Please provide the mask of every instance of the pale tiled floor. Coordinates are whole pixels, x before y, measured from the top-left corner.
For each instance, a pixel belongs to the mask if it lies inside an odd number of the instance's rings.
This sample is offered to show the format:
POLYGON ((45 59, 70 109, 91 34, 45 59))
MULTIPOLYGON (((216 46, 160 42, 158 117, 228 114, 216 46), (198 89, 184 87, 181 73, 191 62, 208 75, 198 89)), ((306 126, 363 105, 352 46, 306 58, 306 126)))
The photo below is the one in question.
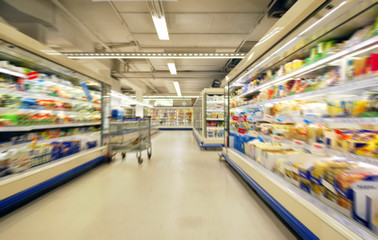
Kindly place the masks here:
POLYGON ((133 153, 124 161, 117 161, 109 165, 104 165, 30 203, 0 220, 0 240, 35 239, 68 239, 73 240, 94 239, 132 239, 151 240, 212 239, 220 240, 227 239, 238 240, 251 239, 255 240, 296 239, 291 233, 248 187, 244 185, 225 162, 219 161, 216 151, 200 151, 190 131, 164 131, 153 138, 153 155, 150 161, 145 158, 145 162, 139 167, 133 153))

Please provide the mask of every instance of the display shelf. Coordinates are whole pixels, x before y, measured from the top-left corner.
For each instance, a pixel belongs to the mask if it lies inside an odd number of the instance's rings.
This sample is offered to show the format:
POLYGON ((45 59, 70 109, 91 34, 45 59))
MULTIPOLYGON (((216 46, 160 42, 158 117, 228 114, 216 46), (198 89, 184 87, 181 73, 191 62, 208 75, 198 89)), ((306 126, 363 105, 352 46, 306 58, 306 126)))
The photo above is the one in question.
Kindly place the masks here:
POLYGON ((25 171, 14 174, 1 178, 0 185, 0 211, 5 203, 1 202, 9 197, 13 196, 16 194, 45 181, 51 178, 58 175, 68 171, 75 167, 79 166, 105 154, 107 150, 106 146, 102 147, 99 147, 80 152, 70 156, 31 168, 25 171))
MULTIPOLYGON (((89 132, 66 136, 54 138, 44 139, 39 139, 37 140, 37 144, 41 144, 48 143, 55 141, 65 141, 77 138, 81 138, 92 135, 101 133, 101 131, 95 131, 93 132, 89 132)), ((27 140, 25 141, 14 143, 9 142, 0 144, 0 149, 3 149, 11 147, 17 145, 17 147, 20 147, 24 145, 30 144, 33 140, 27 140)))
POLYGON ((2 67, 0 67, 0 73, 2 73, 17 77, 26 78, 26 75, 22 73, 15 71, 2 67))
POLYGON ((311 91, 311 92, 302 93, 290 96, 265 101, 231 108, 236 110, 239 109, 258 108, 267 104, 277 103, 280 102, 299 99, 304 98, 308 98, 335 92, 341 92, 362 89, 372 87, 378 85, 378 78, 374 73, 370 76, 364 76, 354 80, 354 81, 323 89, 311 91))
POLYGON ((224 129, 224 127, 215 127, 207 126, 208 131, 209 130, 218 129, 224 129))
POLYGON ((218 118, 208 118, 205 120, 210 121, 224 121, 223 117, 222 119, 218 118))
POLYGON ((303 67, 293 72, 277 78, 273 80, 263 84, 244 93, 237 97, 241 98, 245 97, 253 93, 266 88, 273 85, 290 79, 297 76, 316 70, 320 67, 327 64, 340 59, 370 46, 378 43, 378 36, 376 36, 355 45, 354 46, 324 58, 316 62, 303 67))
POLYGON ((208 109, 205 111, 210 112, 224 112, 224 109, 218 109, 220 110, 216 109, 208 109))
POLYGON ((362 125, 366 125, 377 124, 378 122, 378 118, 369 117, 351 118, 320 118, 312 119, 310 123, 306 118, 292 118, 288 117, 287 119, 283 120, 279 120, 273 117, 270 118, 266 118, 256 119, 256 121, 265 121, 275 123, 273 122, 280 123, 304 123, 331 124, 345 124, 362 125))
MULTIPOLYGON (((294 147, 295 148, 302 148, 308 151, 308 152, 312 152, 314 148, 316 148, 318 152, 320 150, 324 150, 324 153, 348 159, 348 160, 362 162, 378 166, 378 158, 369 157, 346 152, 332 149, 326 147, 324 144, 318 143, 309 144, 303 141, 297 140, 296 139, 292 140, 287 139, 279 136, 271 136, 257 133, 259 137, 265 141, 271 141, 280 142, 283 144, 294 147)), ((253 134, 256 135, 256 132, 253 134)))
POLYGON ((346 152, 340 151, 335 150, 326 148, 326 150, 325 150, 327 154, 345 158, 353 161, 364 162, 373 165, 378 166, 378 159, 376 158, 368 157, 354 154, 346 152))
POLYGON ((76 113, 88 112, 85 110, 81 111, 65 110, 57 110, 37 109, 33 109, 15 108, 14 109, 2 108, 0 106, 0 112, 3 111, 15 112, 22 113, 37 113, 35 112, 42 113, 51 113, 49 114, 63 113, 78 114, 76 113))
POLYGON ((70 127, 90 126, 99 125, 102 123, 100 122, 90 122, 86 123, 78 123, 64 124, 60 124, 42 125, 22 126, 8 126, 0 127, 0 132, 16 132, 29 131, 41 129, 61 128, 70 127))
POLYGON ((27 92, 23 91, 19 91, 11 89, 1 88, 0 87, 0 92, 14 95, 23 97, 40 99, 49 100, 53 100, 67 102, 81 104, 86 104, 100 107, 102 105, 100 104, 91 102, 83 100, 79 100, 66 98, 51 96, 43 94, 27 92))
MULTIPOLYGON (((269 204, 274 204, 273 208, 282 216, 283 215, 285 220, 291 225, 301 223, 310 231, 305 235, 301 235, 305 239, 328 239, 331 235, 333 239, 361 239, 372 240, 377 238, 367 229, 360 225, 358 225, 350 218, 341 214, 321 201, 315 198, 262 166, 247 156, 232 148, 228 148, 224 153, 226 159, 233 167, 235 166, 244 171, 242 173, 251 178, 257 184, 253 187, 260 193, 264 194, 269 204), (292 214, 294 218, 288 218, 288 213, 292 214), (317 236, 307 236, 312 233, 317 236)), ((296 229, 297 233, 304 229, 296 229)))

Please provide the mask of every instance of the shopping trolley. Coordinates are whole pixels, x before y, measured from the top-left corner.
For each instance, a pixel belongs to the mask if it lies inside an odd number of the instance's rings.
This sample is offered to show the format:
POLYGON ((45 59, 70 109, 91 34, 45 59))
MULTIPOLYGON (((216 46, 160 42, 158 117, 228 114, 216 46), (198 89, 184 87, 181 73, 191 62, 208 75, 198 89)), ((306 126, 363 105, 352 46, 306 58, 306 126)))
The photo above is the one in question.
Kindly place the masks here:
POLYGON ((143 163, 142 155, 142 151, 146 149, 147 153, 148 159, 150 159, 152 155, 151 136, 151 118, 129 118, 124 120, 121 122, 114 122, 110 123, 109 155, 113 160, 118 152, 121 152, 122 158, 124 161, 127 152, 136 152, 137 159, 139 164, 143 163))

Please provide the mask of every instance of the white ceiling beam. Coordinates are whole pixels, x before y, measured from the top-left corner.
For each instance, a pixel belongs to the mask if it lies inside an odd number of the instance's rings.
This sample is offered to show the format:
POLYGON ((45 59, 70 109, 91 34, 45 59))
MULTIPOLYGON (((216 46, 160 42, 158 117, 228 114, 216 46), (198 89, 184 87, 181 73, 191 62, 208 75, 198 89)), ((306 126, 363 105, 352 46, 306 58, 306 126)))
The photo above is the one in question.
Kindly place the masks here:
POLYGON ((123 72, 122 75, 126 78, 151 78, 151 74, 156 78, 211 78, 222 77, 222 78, 228 73, 215 71, 205 72, 180 72, 179 70, 177 75, 171 75, 169 71, 160 71, 158 72, 123 72))
MULTIPOLYGON (((189 12, 191 11, 185 12, 169 12, 165 11, 165 15, 174 14, 181 14, 183 15, 188 14, 192 15, 197 14, 210 14, 214 15, 219 14, 226 14, 230 15, 237 14, 245 14, 249 15, 254 14, 261 14, 265 12, 250 12, 246 11, 232 12, 189 12)), ((144 11, 138 11, 140 12, 134 11, 119 11, 120 14, 150 14, 150 12, 144 11)))

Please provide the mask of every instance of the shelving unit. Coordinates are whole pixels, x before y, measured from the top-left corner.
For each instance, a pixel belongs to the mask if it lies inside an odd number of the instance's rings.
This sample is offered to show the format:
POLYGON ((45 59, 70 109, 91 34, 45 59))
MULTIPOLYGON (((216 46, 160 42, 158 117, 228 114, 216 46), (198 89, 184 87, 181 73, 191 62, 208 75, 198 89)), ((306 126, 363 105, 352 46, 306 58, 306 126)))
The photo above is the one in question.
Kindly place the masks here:
MULTIPOLYGON (((278 21, 271 31, 278 28, 284 29, 280 37, 273 36, 267 41, 258 42, 243 61, 241 66, 228 75, 227 97, 229 101, 226 134, 227 147, 223 149, 223 156, 227 161, 266 201, 275 211, 305 239, 377 239, 377 222, 378 212, 376 205, 377 187, 378 159, 376 144, 378 137, 378 113, 376 107, 376 92, 378 88, 378 36, 374 33, 378 27, 377 6, 373 1, 360 2, 335 0, 330 3, 335 7, 331 10, 321 7, 314 13, 307 11, 308 19, 296 26, 287 27, 286 22, 290 20, 290 11, 278 21)), ((306 11, 303 5, 303 12, 298 11, 295 15, 299 16, 306 11)))
POLYGON ((159 130, 191 130, 193 125, 192 121, 193 112, 193 108, 189 107, 156 107, 145 111, 145 116, 151 116, 152 124, 158 126, 159 130))
POLYGON ((224 89, 209 88, 203 90, 199 98, 196 102, 194 106, 194 124, 193 133, 201 148, 218 148, 224 146, 224 104, 224 89))
POLYGON ((111 80, 100 76, 75 62, 61 56, 53 56, 46 53, 47 47, 0 22, 0 193, 0 215, 23 204, 33 197, 37 196, 104 161, 107 150, 106 146, 108 139, 106 134, 109 129, 110 103, 110 84, 111 80))
POLYGON ((25 132, 35 130, 44 129, 63 128, 72 127, 91 126, 101 125, 101 122, 92 122, 87 123, 81 123, 63 124, 59 124, 43 125, 23 126, 8 127, 4 127, 0 128, 0 132, 25 132))

